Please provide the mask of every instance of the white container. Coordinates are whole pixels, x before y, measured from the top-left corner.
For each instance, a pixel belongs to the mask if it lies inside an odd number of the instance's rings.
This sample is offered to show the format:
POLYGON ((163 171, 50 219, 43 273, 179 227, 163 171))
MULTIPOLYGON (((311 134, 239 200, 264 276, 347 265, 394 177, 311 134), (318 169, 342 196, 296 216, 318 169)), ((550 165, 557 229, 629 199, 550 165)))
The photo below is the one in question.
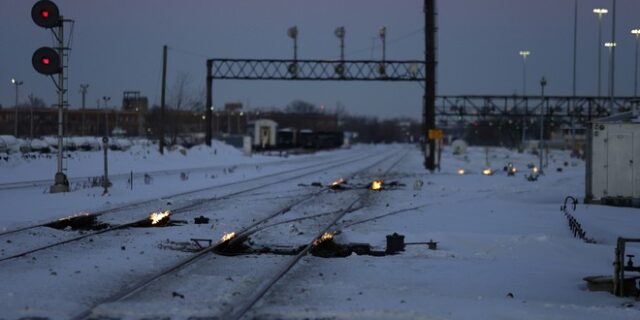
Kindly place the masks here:
POLYGON ((640 123, 633 122, 630 112, 626 118, 621 115, 596 121, 588 128, 586 179, 586 202, 632 206, 640 206, 640 123))
POLYGON ((276 146, 276 142, 277 124, 275 121, 267 119, 260 119, 255 121, 254 125, 253 136, 253 145, 263 149, 276 146))

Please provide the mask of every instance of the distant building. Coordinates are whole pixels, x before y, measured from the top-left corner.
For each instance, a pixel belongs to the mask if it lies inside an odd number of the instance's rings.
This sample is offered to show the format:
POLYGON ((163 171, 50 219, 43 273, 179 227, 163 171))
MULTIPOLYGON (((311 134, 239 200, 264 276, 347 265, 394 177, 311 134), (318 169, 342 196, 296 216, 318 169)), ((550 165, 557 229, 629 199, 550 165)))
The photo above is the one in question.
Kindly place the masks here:
POLYGON ((148 110, 148 98, 140 95, 140 91, 124 91, 123 95, 122 108, 123 111, 133 111, 146 113, 148 110))

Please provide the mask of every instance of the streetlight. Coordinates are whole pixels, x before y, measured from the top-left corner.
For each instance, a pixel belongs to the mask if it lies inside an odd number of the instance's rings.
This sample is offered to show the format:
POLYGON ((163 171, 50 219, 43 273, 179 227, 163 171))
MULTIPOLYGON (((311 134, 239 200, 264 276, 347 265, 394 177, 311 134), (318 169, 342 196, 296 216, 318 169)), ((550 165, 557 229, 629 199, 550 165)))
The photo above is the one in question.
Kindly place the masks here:
POLYGON ((520 55, 523 57, 523 86, 522 95, 525 96, 526 96, 526 63, 527 57, 531 54, 530 51, 520 51, 519 54, 520 55))
MULTIPOLYGON (((616 46, 616 42, 608 42, 604 44, 605 47, 609 49, 609 65, 611 66, 611 62, 613 58, 613 50, 616 46)), ((613 95, 613 87, 612 78, 613 68, 611 67, 609 69, 609 96, 612 97, 613 95)), ((613 110, 613 103, 611 103, 611 110, 613 110)))
POLYGON ((544 122, 545 100, 545 87, 547 84, 546 78, 544 77, 540 80, 541 92, 541 98, 540 121, 540 126, 539 159, 539 168, 541 175, 543 172, 543 163, 544 141, 544 122))
POLYGON ((18 136, 18 108, 19 90, 19 86, 23 84, 23 81, 19 81, 12 77, 11 82, 15 87, 15 106, 14 127, 14 134, 17 139, 18 136))
POLYGON ((635 35, 636 39, 636 46, 635 65, 634 86, 634 96, 638 98, 638 92, 637 94, 638 88, 638 58, 639 52, 640 32, 640 28, 636 29, 631 30, 631 34, 635 35))
POLYGON ((595 8, 592 12, 598 15, 598 47, 597 45, 598 51, 598 96, 601 96, 601 54, 602 32, 602 16, 608 13, 608 10, 604 8, 595 8))

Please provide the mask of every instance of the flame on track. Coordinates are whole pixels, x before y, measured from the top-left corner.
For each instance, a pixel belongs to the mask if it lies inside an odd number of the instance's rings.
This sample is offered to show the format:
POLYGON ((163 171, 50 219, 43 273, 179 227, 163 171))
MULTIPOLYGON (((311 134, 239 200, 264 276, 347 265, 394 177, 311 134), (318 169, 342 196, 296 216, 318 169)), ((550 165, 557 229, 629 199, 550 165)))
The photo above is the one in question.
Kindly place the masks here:
POLYGON ((329 187, 333 189, 334 188, 338 188, 347 181, 344 180, 346 179, 340 178, 337 180, 332 182, 329 186, 329 187))
POLYGON ((371 191, 372 190, 378 190, 382 189, 383 183, 384 183, 383 180, 373 180, 370 186, 371 191))
POLYGON ((149 215, 149 219, 150 219, 152 225, 155 225, 166 219, 168 220, 168 218, 171 214, 170 210, 166 210, 162 212, 154 212, 149 215))
POLYGON ((315 240, 314 239, 313 246, 317 246, 323 243, 323 242, 331 240, 335 234, 335 232, 325 232, 321 237, 315 240))
POLYGON ((457 173, 459 175, 465 175, 466 172, 465 169, 461 169, 463 168, 459 169, 458 168, 457 173))
POLYGON ((484 176, 485 175, 488 176, 493 175, 493 170, 489 168, 488 168, 486 170, 485 168, 482 172, 484 176))
POLYGON ((229 232, 224 234, 221 239, 222 242, 226 242, 234 238, 236 234, 235 232, 229 232))

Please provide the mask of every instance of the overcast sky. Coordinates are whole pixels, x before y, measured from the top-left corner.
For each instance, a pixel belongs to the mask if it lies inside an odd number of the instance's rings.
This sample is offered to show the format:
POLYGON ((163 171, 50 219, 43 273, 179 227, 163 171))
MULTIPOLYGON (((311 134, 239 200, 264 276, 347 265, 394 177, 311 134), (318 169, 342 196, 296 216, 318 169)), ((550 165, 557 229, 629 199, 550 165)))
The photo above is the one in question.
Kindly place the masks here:
MULTIPOLYGON (((338 42, 333 33, 335 26, 346 26, 346 52, 349 59, 381 58, 379 41, 371 48, 379 26, 386 26, 388 34, 387 59, 422 59, 424 47, 422 0, 87 0, 56 0, 64 18, 75 19, 69 75, 69 101, 74 109, 80 105, 79 87, 82 82, 90 84, 87 102, 92 107, 101 96, 111 96, 111 105, 120 104, 124 90, 139 90, 154 103, 159 103, 162 45, 169 45, 168 88, 172 86, 178 72, 185 72, 192 79, 189 90, 194 96, 204 92, 205 58, 292 58, 292 41, 285 35, 288 26, 297 25, 299 29, 299 58, 336 58, 339 54, 338 42)), ((518 52, 525 49, 531 51, 528 63, 528 93, 539 93, 538 82, 543 75, 547 77, 549 94, 571 94, 572 72, 573 0, 438 0, 438 94, 520 94, 522 90, 522 60, 518 52)), ((390 117, 401 116, 420 117, 422 88, 416 83, 344 83, 216 81, 214 85, 214 106, 237 100, 254 107, 283 106, 296 98, 332 108, 340 101, 351 113, 390 117)), ((37 27, 29 17, 33 0, 0 0, 0 41, 0 105, 13 107, 15 91, 9 80, 14 77, 25 82, 20 88, 20 99, 25 101, 29 93, 44 98, 48 104, 55 102, 55 90, 49 78, 37 73, 31 66, 31 54, 40 46, 53 44, 50 31, 37 27)), ((579 0, 578 79, 578 95, 595 95, 597 86, 597 17, 591 12, 594 7, 612 8, 611 0, 579 0)), ((616 94, 632 95, 635 41, 629 30, 640 27, 640 0, 617 0, 616 94)), ((612 10, 603 19, 603 42, 611 40, 612 10)), ((608 51, 603 50, 603 92, 607 93, 608 51)))

